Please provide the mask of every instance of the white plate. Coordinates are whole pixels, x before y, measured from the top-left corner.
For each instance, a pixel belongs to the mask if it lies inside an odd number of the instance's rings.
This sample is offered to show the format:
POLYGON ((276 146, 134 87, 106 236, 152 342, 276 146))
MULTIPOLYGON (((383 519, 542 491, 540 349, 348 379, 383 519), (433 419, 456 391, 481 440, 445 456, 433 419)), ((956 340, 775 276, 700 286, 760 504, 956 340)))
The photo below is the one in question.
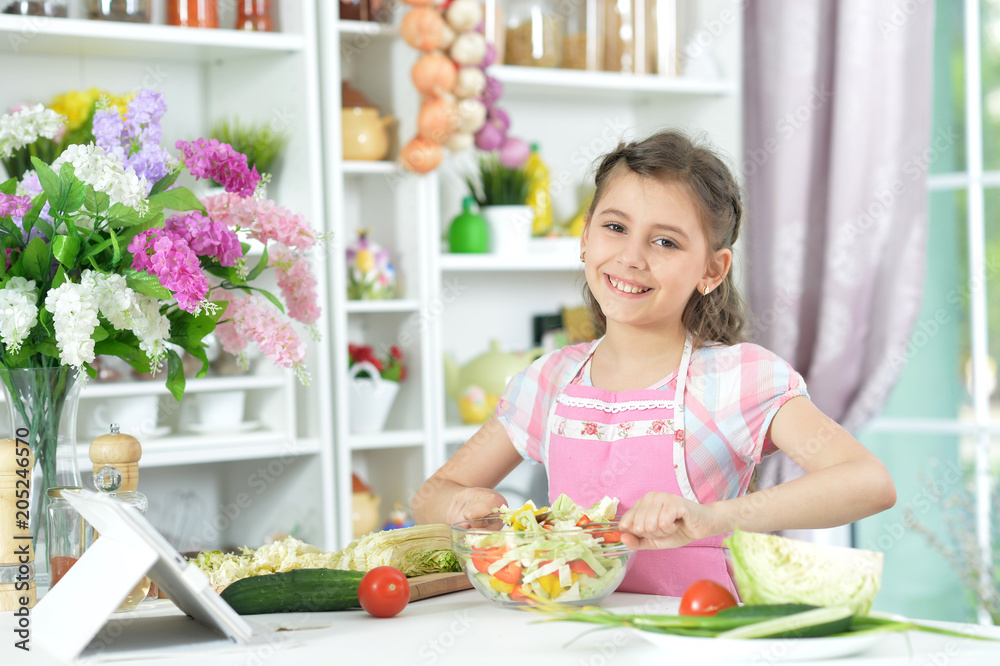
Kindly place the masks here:
POLYGON ((683 636, 657 633, 633 629, 635 634, 677 656, 685 656, 704 660, 708 659, 752 663, 770 663, 799 660, 814 660, 841 657, 861 653, 885 638, 887 634, 878 634, 817 638, 761 639, 725 639, 683 636))
POLYGON ((196 434, 235 434, 254 430, 260 427, 260 421, 248 421, 233 425, 219 424, 208 424, 190 423, 186 424, 185 429, 196 434))

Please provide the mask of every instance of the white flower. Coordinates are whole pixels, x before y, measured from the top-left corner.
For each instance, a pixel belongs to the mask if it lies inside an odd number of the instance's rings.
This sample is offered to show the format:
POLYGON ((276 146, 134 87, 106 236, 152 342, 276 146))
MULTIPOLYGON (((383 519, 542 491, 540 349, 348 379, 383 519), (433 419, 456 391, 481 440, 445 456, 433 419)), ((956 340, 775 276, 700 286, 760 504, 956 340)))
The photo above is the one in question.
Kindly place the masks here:
POLYGON ((60 351, 60 359, 63 364, 79 368, 83 364, 93 362, 95 355, 92 334, 99 323, 98 316, 98 308, 93 293, 80 284, 65 282, 57 288, 49 291, 45 300, 45 308, 52 313, 57 344, 60 351))
POLYGON ((35 142, 39 137, 54 138, 66 122, 66 117, 50 109, 45 108, 41 103, 34 106, 0 117, 0 158, 7 158, 15 151, 27 145, 35 142))
POLYGON ((134 171, 124 169, 120 162, 106 154, 102 148, 92 143, 87 145, 79 144, 72 144, 52 163, 52 169, 57 172, 63 163, 68 162, 72 164, 77 178, 93 186, 95 190, 108 194, 112 203, 121 203, 143 214, 149 210, 146 195, 149 189, 149 184, 145 177, 139 178, 134 171))
POLYGON ((0 338, 9 352, 16 353, 20 348, 23 341, 37 322, 38 309, 37 304, 38 294, 33 280, 27 280, 22 277, 16 276, 10 278, 6 286, 0 290, 0 338))
POLYGON ((130 330, 140 340, 140 348, 147 356, 152 366, 158 369, 166 354, 165 342, 169 334, 170 323, 168 318, 160 313, 158 300, 137 293, 129 287, 124 276, 117 274, 104 274, 90 270, 84 270, 81 276, 81 284, 84 289, 92 294, 99 311, 116 330, 130 330))

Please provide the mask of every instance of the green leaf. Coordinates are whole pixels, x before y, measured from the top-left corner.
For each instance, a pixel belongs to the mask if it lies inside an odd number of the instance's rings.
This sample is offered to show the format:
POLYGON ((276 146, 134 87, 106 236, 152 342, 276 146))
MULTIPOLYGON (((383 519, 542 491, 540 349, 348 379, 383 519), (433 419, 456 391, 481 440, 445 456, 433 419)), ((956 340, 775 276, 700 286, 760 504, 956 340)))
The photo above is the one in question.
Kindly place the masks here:
POLYGON ((11 195, 15 195, 18 182, 18 178, 11 178, 0 184, 0 193, 11 195))
POLYGON ((154 184, 151 189, 150 194, 151 197, 156 195, 168 189, 176 182, 180 175, 181 171, 180 169, 175 169, 169 173, 154 184))
POLYGON ((150 372, 151 368, 148 359, 145 354, 139 347, 139 340, 130 331, 117 331, 115 336, 106 338, 95 343, 95 355, 101 355, 116 356, 126 361, 134 369, 141 374, 150 372))
POLYGON ((251 281, 255 279, 267 268, 268 262, 268 256, 267 247, 265 246, 263 250, 261 258, 257 264, 247 276, 247 281, 251 281))
POLYGON ((112 204, 108 212, 108 218, 109 226, 117 228, 128 227, 141 224, 145 221, 145 217, 136 210, 119 202, 112 204))
POLYGON ((74 178, 70 183, 65 194, 65 200, 62 209, 63 214, 75 213, 80 210, 83 206, 86 200, 87 189, 85 183, 74 178))
POLYGON ((44 192, 50 202, 62 200, 61 192, 62 184, 59 176, 44 162, 36 157, 32 157, 31 161, 38 176, 44 192))
POLYGON ((278 298, 266 290, 261 289, 257 288, 252 288, 258 293, 259 293, 269 300, 283 315, 285 312, 284 306, 278 298))
POLYGON ((20 260, 21 267, 24 275, 26 278, 35 280, 40 283, 45 281, 49 274, 50 264, 49 244, 41 238, 36 237, 31 240, 25 248, 20 260))
POLYGON ((158 278, 144 271, 137 271, 133 269, 129 269, 124 274, 126 278, 127 285, 135 291, 146 296, 158 299, 169 299, 174 296, 169 290, 162 286, 158 278))
POLYGON ((33 198, 32 203, 32 208, 22 221, 22 226, 26 234, 32 229, 36 229, 48 238, 52 238, 54 234, 54 230, 51 224, 40 217, 40 213, 47 199, 45 194, 40 194, 33 198))
POLYGON ((168 352, 168 372, 166 385, 177 402, 180 402, 184 393, 186 383, 186 379, 184 374, 183 363, 180 357, 174 350, 170 349, 168 352))
POLYGON ((53 257, 64 266, 71 269, 75 267, 76 263, 76 259, 80 245, 79 239, 73 236, 63 235, 58 235, 53 239, 52 246, 53 257))
POLYGON ((96 326, 91 336, 92 339, 98 342, 107 339, 109 335, 108 331, 101 326, 96 326))
POLYGON ((163 191, 149 197, 150 202, 175 211, 198 211, 207 214, 205 207, 191 191, 185 187, 179 187, 169 190, 163 191))
POLYGON ((100 191, 94 190, 92 186, 87 185, 85 188, 86 192, 85 201, 85 209, 95 217, 102 215, 110 208, 110 198, 108 194, 100 191))
POLYGON ((60 264, 57 269, 49 289, 53 289, 57 288, 66 282, 67 278, 66 273, 66 267, 60 264))
POLYGON ((210 265, 202 267, 204 271, 214 276, 232 283, 235 285, 242 285, 243 281, 235 267, 225 267, 217 265, 210 265))
POLYGON ((114 267, 119 265, 121 258, 121 247, 117 235, 113 229, 109 227, 108 231, 109 231, 110 240, 113 246, 113 256, 112 260, 114 267))

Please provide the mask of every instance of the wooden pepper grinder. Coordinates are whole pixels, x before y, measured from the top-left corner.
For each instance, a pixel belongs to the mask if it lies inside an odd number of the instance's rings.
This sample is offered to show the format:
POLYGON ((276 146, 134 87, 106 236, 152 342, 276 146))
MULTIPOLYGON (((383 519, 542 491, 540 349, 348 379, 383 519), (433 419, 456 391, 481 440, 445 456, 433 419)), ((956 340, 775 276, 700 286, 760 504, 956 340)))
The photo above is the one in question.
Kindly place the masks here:
POLYGON ((142 454, 141 443, 132 436, 120 432, 118 423, 112 423, 110 433, 99 436, 92 441, 89 451, 89 457, 93 464, 93 471, 95 475, 101 468, 109 465, 115 467, 122 474, 122 482, 119 491, 137 491, 139 472, 138 462, 142 454))
POLYGON ((0 439, 0 611, 17 611, 23 608, 33 608, 36 600, 36 590, 34 578, 34 555, 29 520, 31 470, 34 463, 33 453, 24 440, 0 439))

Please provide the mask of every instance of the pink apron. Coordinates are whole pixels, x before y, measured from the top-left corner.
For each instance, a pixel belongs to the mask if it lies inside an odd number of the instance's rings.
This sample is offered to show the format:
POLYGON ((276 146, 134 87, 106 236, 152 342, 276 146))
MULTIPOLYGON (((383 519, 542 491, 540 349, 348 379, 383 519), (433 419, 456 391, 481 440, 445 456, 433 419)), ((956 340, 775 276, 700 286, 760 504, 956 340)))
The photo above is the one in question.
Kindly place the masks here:
MULTIPOLYGON (((698 502, 687 480, 684 451, 684 393, 692 342, 688 338, 677 374, 676 408, 667 391, 658 390, 668 379, 649 389, 615 393, 577 383, 581 370, 590 357, 582 363, 556 400, 549 418, 548 472, 550 500, 565 492, 577 505, 589 506, 606 495, 620 499, 619 516, 650 491, 670 492, 698 502)), ((679 548, 637 551, 619 591, 680 597, 693 580, 704 579, 716 581, 737 595, 722 544, 725 534, 693 542, 679 548)))

